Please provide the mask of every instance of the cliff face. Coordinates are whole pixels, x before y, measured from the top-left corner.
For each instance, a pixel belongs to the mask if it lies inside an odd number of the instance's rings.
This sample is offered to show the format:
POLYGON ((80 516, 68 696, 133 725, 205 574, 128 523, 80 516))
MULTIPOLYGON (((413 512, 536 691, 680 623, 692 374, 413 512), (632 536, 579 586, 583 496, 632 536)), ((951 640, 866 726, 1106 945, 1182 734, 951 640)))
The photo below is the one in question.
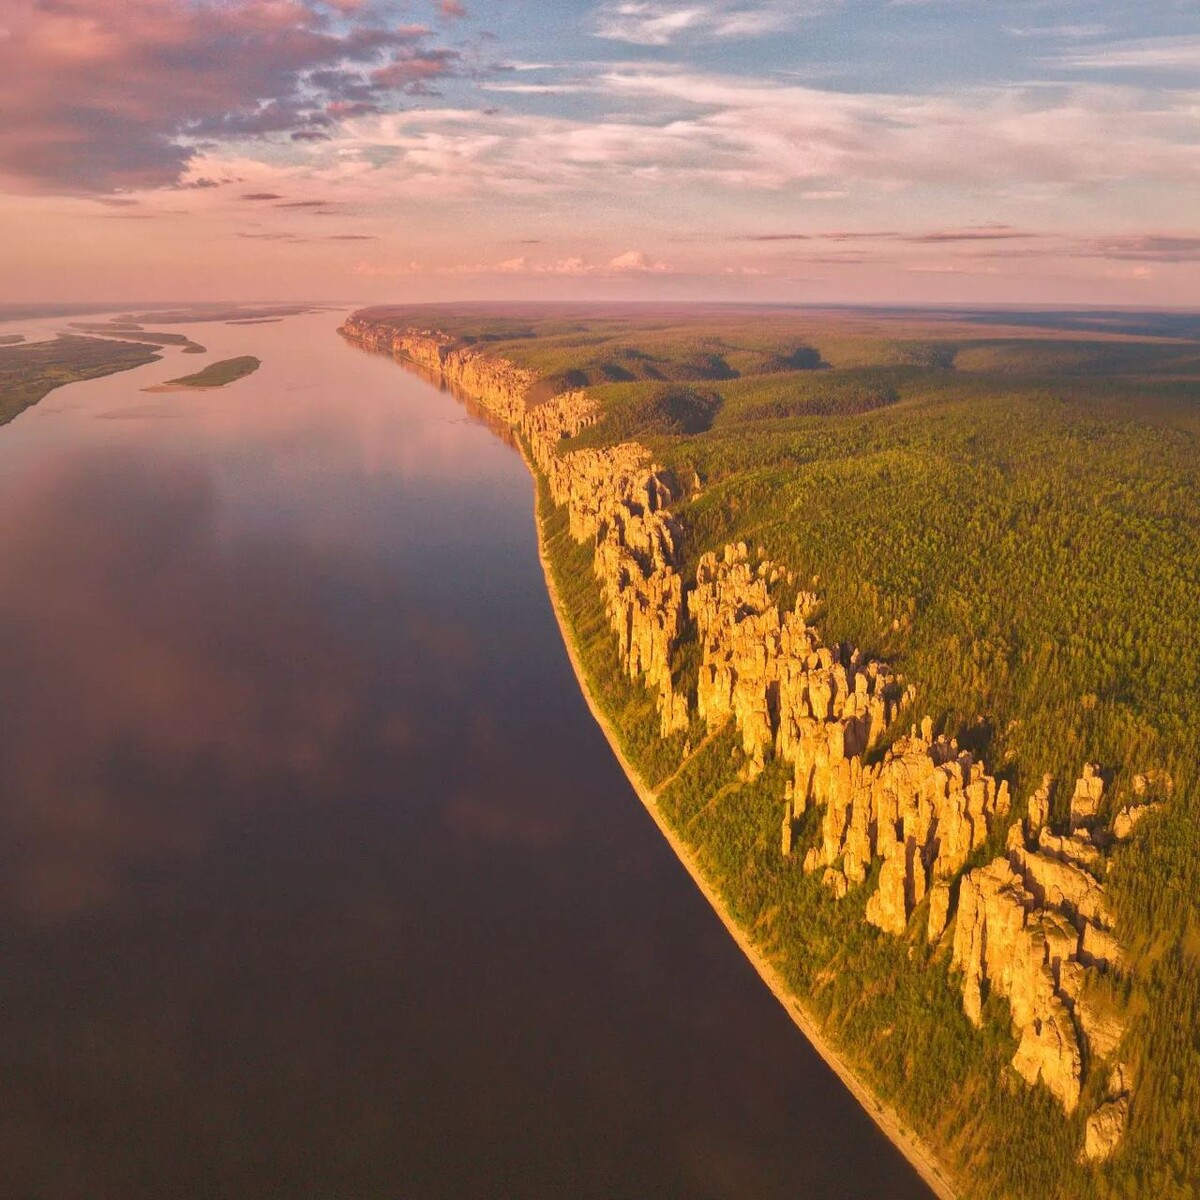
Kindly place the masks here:
POLYGON ((637 442, 560 453, 562 442, 598 420, 599 409, 585 392, 568 392, 537 406, 525 399, 537 376, 434 331, 399 330, 351 317, 343 332, 362 344, 408 358, 466 389, 519 432, 556 505, 566 507, 571 537, 593 547, 593 568, 626 674, 656 692, 662 737, 688 729, 694 716, 712 732, 732 721, 744 750, 743 778, 753 778, 773 757, 791 768, 782 802, 781 852, 790 857, 802 817, 816 809, 821 816, 802 863, 840 901, 874 875, 877 881, 865 904, 865 920, 891 937, 923 937, 944 950, 968 1020, 981 1027, 990 995, 1005 1003, 1018 1046, 1011 1066, 1028 1085, 1046 1087, 1068 1114, 1075 1111, 1092 1074, 1107 1071, 1102 1102, 1087 1121, 1082 1157, 1097 1162, 1113 1153, 1125 1128, 1133 1077, 1120 1052, 1125 1029, 1106 986, 1124 970, 1104 881, 1111 852, 1170 789, 1170 780, 1153 774, 1135 777, 1133 797, 1111 800, 1099 767, 1087 763, 1072 791, 1067 828, 1049 828, 1051 779, 1030 796, 1023 820, 1012 821, 1009 787, 953 740, 936 736, 927 717, 896 738, 896 720, 912 706, 914 690, 886 665, 847 645, 826 646, 811 621, 820 603, 788 569, 740 543, 701 557, 693 582, 680 574, 682 532, 670 508, 687 500, 683 487, 637 442), (695 695, 683 692, 671 672, 671 657, 690 619, 700 654, 695 695), (978 866, 986 843, 1005 852, 978 866), (923 924, 912 930, 914 914, 924 904, 923 924), (895 739, 879 754, 885 731, 895 739))
MULTIPOLYGON (((1099 822, 1105 787, 1098 768, 1089 763, 1074 787, 1070 821, 1080 826, 1070 835, 1053 835, 1045 826, 1051 782, 1048 778, 1030 799, 1025 820, 1010 827, 1006 855, 967 873, 962 880, 951 962, 963 975, 963 1009, 974 1024, 981 1025, 983 998, 990 992, 1006 1000, 1019 1044, 1012 1066, 1029 1083, 1043 1082, 1070 1113, 1077 1107, 1086 1078, 1116 1056, 1125 1032, 1122 1016, 1111 1011, 1098 984, 1103 976, 1120 974, 1122 951, 1112 931, 1115 919, 1100 878, 1107 871, 1107 851, 1122 838, 1099 822)), ((1089 1122, 1085 1154, 1092 1159, 1107 1157, 1119 1140, 1128 1106, 1130 1072, 1119 1062, 1112 1069, 1106 1101, 1089 1122)), ((1146 812, 1150 806, 1142 802, 1121 812, 1146 812)))
POLYGON ((793 789, 797 816, 812 802, 825 802, 830 774, 816 771, 818 760, 835 764, 871 748, 895 713, 901 694, 899 682, 880 662, 862 660, 857 652, 845 647, 826 647, 807 620, 817 608, 817 597, 801 590, 787 611, 772 598, 772 592, 790 588, 795 575, 760 555, 753 561, 744 543, 702 557, 687 601, 699 635, 702 656, 696 699, 698 713, 712 729, 732 718, 740 732, 752 774, 759 772, 772 752, 796 768, 793 789))
POLYGON ((369 348, 388 352, 405 358, 429 370, 443 375, 484 401, 489 410, 518 426, 525 411, 525 394, 537 380, 536 374, 471 348, 458 346, 450 336, 437 330, 395 329, 387 324, 371 322, 353 315, 342 325, 342 333, 369 348))
POLYGON ((553 502, 567 508, 571 537, 594 546, 593 564, 626 673, 656 691, 663 737, 688 727, 688 702, 673 689, 669 662, 683 617, 683 584, 677 568, 678 528, 667 506, 680 494, 675 480, 652 462, 648 450, 635 443, 559 455, 559 443, 595 422, 600 411, 584 391, 569 391, 536 406, 525 399, 538 376, 501 358, 456 345, 442 332, 394 328, 352 317, 343 325, 343 334, 362 345, 411 360, 475 394, 486 409, 513 425, 524 437, 531 458, 547 479, 553 502))

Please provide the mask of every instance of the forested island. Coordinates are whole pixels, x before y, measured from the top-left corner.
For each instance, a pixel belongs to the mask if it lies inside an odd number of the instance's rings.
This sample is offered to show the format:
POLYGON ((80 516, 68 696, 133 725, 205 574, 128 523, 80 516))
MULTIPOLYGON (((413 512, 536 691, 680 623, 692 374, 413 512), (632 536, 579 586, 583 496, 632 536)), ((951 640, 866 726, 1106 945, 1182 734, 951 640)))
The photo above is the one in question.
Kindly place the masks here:
POLYGON ((0 424, 6 423, 42 399, 51 391, 68 383, 96 378, 144 365, 159 359, 159 346, 145 341, 128 341, 73 335, 61 335, 51 340, 25 343, 23 339, 7 342, 0 350, 0 424))
POLYGON ((1196 824, 1195 744, 1200 734, 1200 650, 1193 630, 1200 577, 1199 479, 1200 322, 1186 315, 749 309, 492 308, 438 306, 363 310, 342 326, 348 339, 418 365, 468 392, 515 429, 536 478, 539 529, 549 580, 581 679, 642 797, 780 996, 854 1079, 939 1192, 967 1196, 1193 1196, 1200 1183, 1200 838, 1196 824))
POLYGON ((219 389, 248 376, 259 369, 261 362, 256 356, 241 356, 214 362, 200 371, 143 389, 150 392, 199 391, 219 389))

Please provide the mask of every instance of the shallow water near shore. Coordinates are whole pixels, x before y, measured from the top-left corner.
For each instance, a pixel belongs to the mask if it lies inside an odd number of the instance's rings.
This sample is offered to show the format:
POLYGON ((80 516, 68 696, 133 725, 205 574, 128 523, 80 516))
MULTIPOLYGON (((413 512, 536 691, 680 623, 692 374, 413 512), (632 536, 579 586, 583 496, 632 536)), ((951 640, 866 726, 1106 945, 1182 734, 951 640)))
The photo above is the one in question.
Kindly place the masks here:
POLYGON ((0 1078, 0 1156, 13 1197, 806 1197, 922 1197, 926 1187, 796 1030, 721 926, 638 802, 580 696, 549 603, 538 558, 529 475, 515 450, 445 391, 336 337, 338 314, 318 313, 257 326, 177 325, 209 351, 58 390, 0 430, 0 857, 0 1078), (224 357, 259 356, 262 369, 218 392, 152 395, 141 390, 224 357))

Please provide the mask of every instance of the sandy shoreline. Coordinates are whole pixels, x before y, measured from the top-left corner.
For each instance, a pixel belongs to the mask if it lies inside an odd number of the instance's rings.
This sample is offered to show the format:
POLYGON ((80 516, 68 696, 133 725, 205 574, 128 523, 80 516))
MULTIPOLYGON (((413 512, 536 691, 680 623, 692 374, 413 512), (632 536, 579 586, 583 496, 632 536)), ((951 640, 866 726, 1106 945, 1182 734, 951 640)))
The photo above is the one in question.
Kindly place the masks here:
POLYGON ((203 392, 221 390, 225 385, 194 385, 165 383, 145 387, 140 390, 145 393, 159 394, 183 392, 203 392))
POLYGON ((664 837, 734 941, 808 1041, 890 1141, 899 1149, 939 1200, 956 1200, 956 1194, 931 1151, 913 1134, 906 1131, 899 1115, 868 1091, 826 1039, 769 961, 760 953, 728 911, 721 897, 705 878, 689 848, 677 836, 658 810, 657 794, 647 786, 624 753, 612 727, 590 691, 546 554, 544 526, 539 511, 537 473, 521 446, 522 457, 533 478, 534 519, 537 532, 538 554, 555 618, 573 670, 590 711, 632 787, 664 837))

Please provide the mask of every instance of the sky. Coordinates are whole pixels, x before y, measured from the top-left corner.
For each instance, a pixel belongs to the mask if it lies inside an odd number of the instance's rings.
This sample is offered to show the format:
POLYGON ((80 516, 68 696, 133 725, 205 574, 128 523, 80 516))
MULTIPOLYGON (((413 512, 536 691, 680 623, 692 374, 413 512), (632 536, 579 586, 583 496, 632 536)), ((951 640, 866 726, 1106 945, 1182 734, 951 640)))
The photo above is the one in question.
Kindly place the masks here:
POLYGON ((1200 306, 1200 0, 14 0, 0 0, 0 302, 199 299, 382 301, 512 298, 1200 306))

